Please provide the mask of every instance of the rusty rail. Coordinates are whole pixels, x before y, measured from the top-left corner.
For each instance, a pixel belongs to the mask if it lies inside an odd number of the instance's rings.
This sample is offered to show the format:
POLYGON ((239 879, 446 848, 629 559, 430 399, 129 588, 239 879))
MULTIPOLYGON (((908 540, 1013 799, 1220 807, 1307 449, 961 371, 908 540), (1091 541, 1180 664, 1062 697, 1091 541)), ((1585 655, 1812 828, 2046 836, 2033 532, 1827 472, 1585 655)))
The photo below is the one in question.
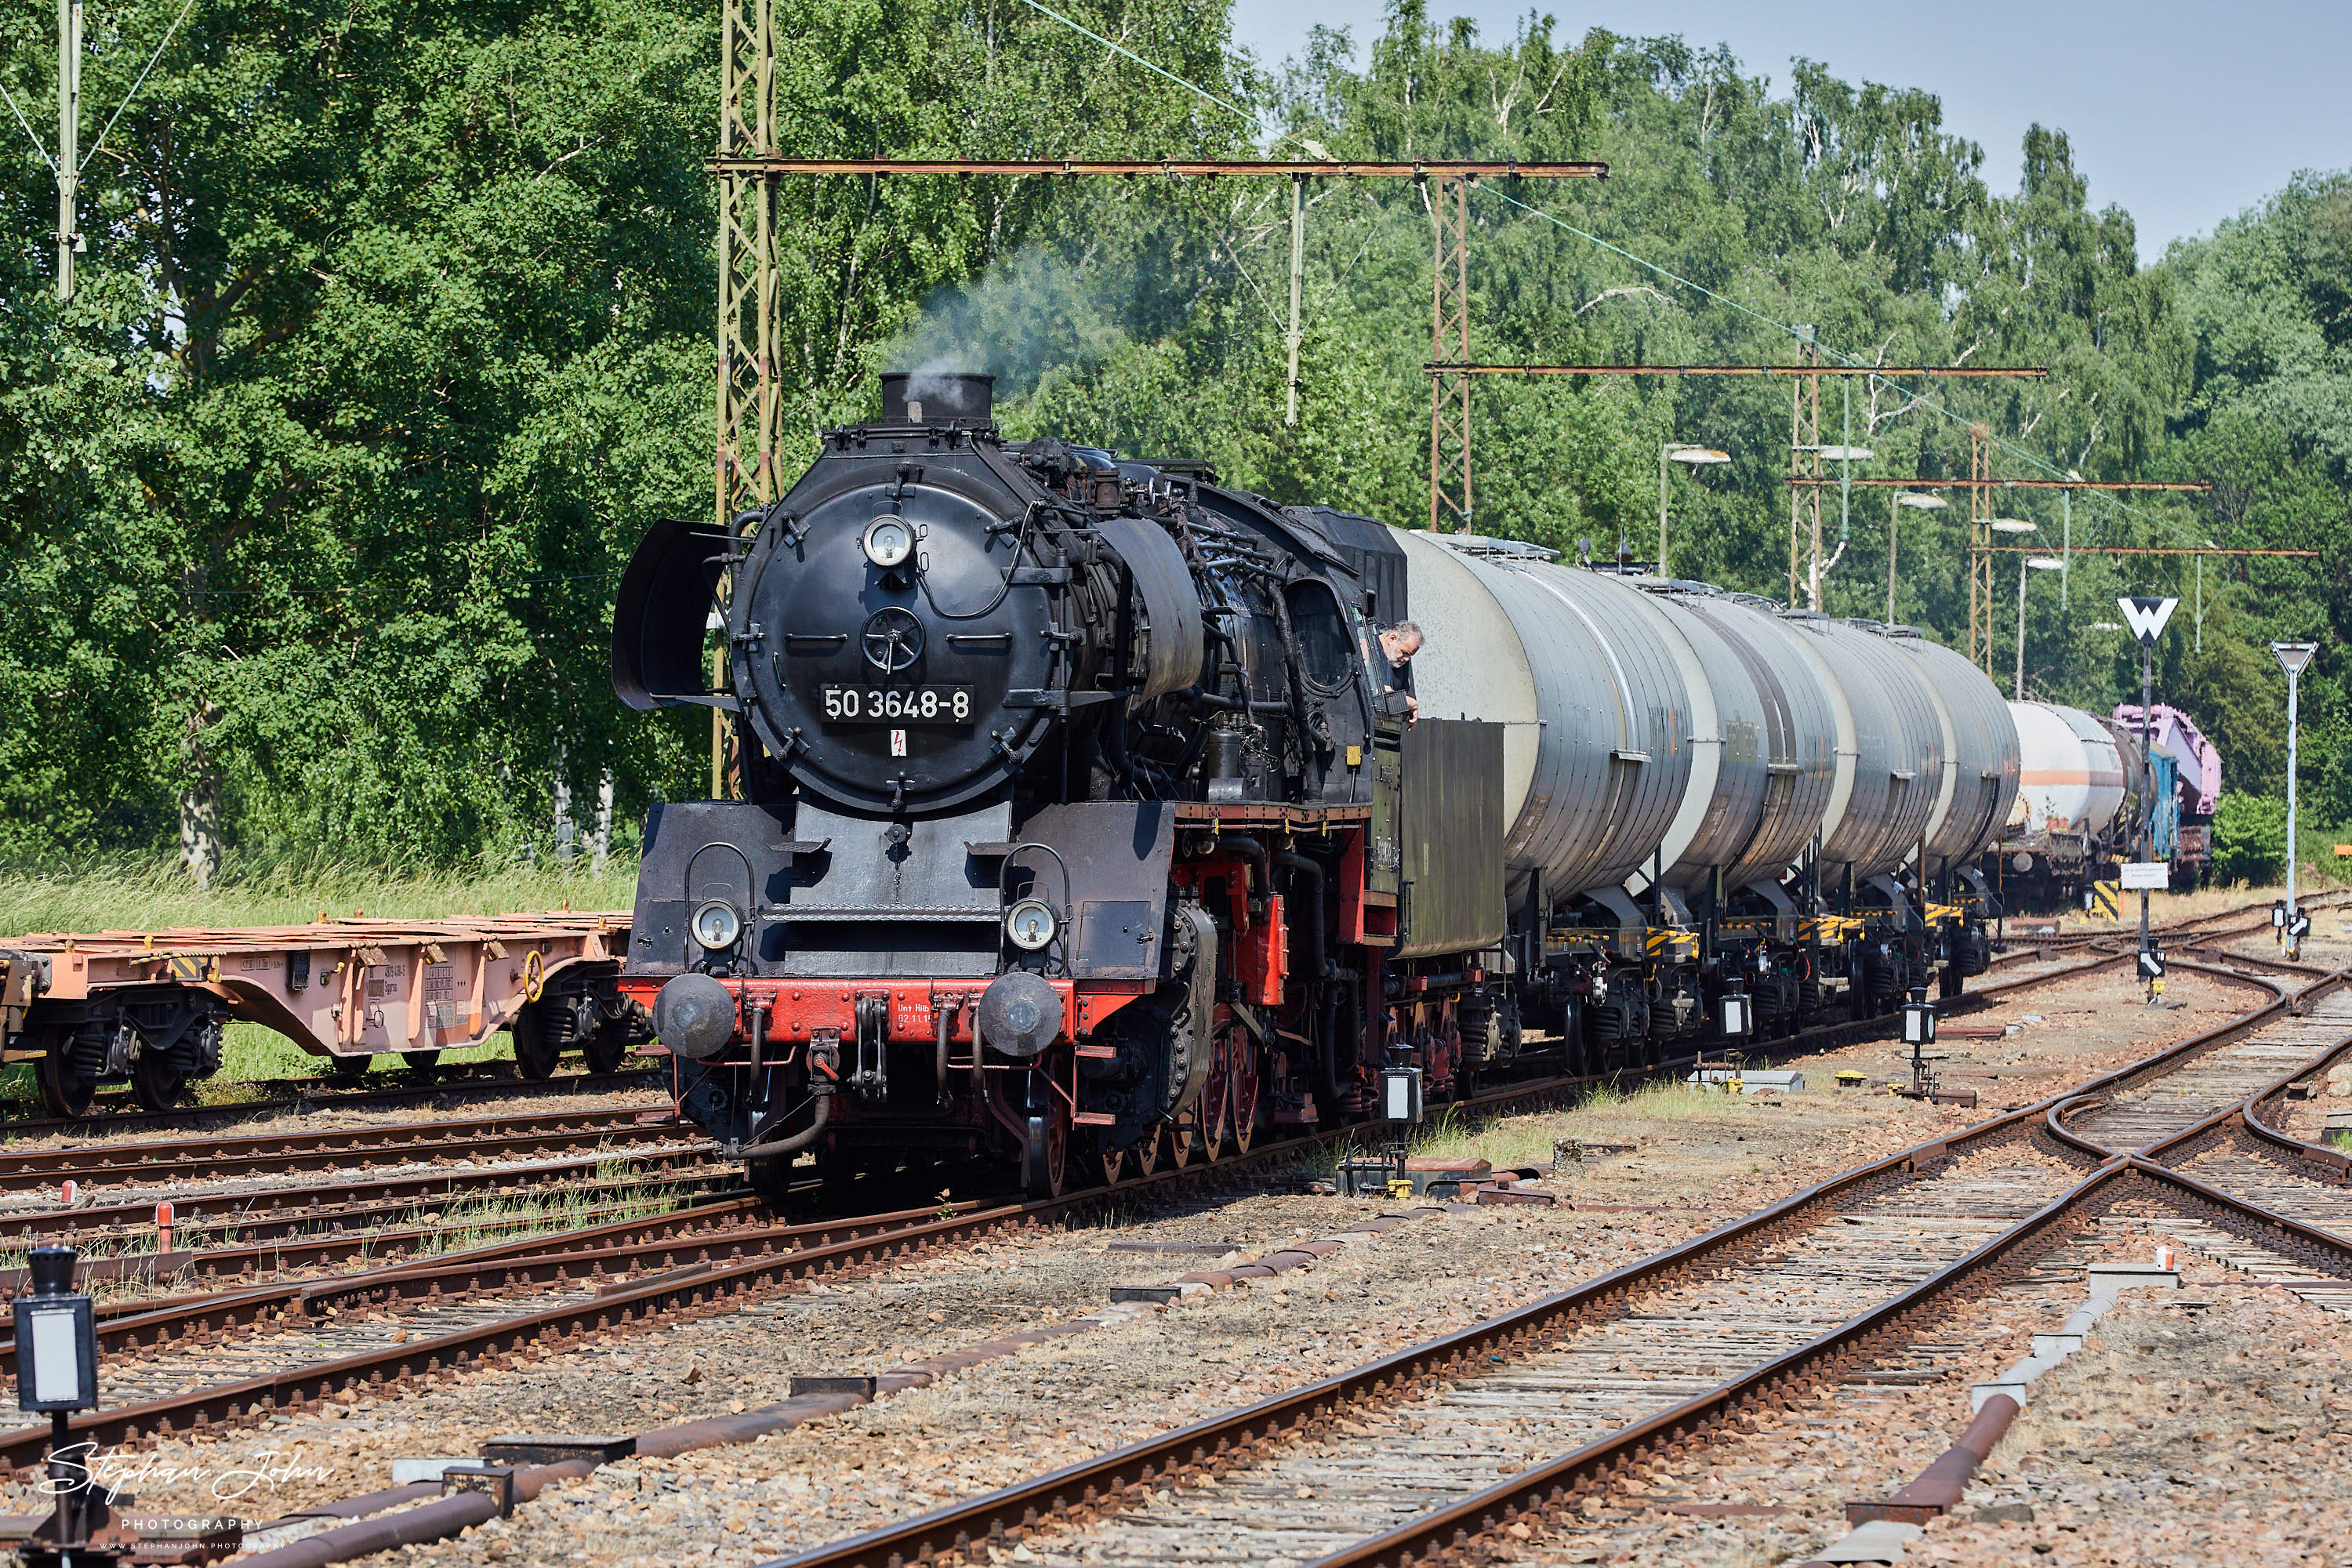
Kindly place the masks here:
MULTIPOLYGON (((1676 1276, 1725 1264, 1742 1251, 1811 1226, 1814 1215, 1920 1172, 1940 1168, 1961 1152, 2024 1133, 2075 1090, 1844 1173, 1770 1206, 1580 1286, 1351 1370, 962 1503, 778 1561, 793 1568, 887 1568, 1013 1543, 1049 1521, 1070 1521, 1158 1487, 1243 1461, 1337 1419, 1357 1404, 1394 1404, 1433 1381, 1546 1343, 1565 1328, 1610 1312, 1676 1276)), ((1783 1405, 1821 1377, 1853 1368, 1877 1343, 2020 1258, 2078 1218, 2087 1204, 2135 1175, 2145 1163, 2108 1159, 2050 1205, 1972 1253, 1827 1334, 1755 1367, 1705 1394, 1319 1562, 1317 1568, 1421 1562, 1606 1485, 1625 1466, 1685 1448, 1752 1408, 1783 1405)), ((2227 976, 2272 988, 2273 999, 2252 1013, 2091 1082, 2104 1086, 2161 1063, 2185 1061, 2263 1023, 2285 1006, 2286 993, 2273 982, 2227 976)), ((2352 1278, 2352 1247, 2337 1242, 2341 1273, 2352 1278)), ((2128 961, 2117 953, 2084 968, 2128 961)))

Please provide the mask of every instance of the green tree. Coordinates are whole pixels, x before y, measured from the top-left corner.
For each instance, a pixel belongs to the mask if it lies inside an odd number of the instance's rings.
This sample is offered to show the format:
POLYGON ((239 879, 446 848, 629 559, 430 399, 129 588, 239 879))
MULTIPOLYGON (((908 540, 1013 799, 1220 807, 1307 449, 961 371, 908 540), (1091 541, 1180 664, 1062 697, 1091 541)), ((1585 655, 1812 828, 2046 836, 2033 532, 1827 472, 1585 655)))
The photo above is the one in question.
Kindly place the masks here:
MULTIPOLYGON (((0 163, 0 203, 21 241, 0 251, 0 858, 219 837, 250 849, 446 861, 545 845, 558 778, 583 803, 610 777, 623 824, 660 794, 698 790, 701 734, 690 717, 626 715, 607 689, 604 631, 616 574, 645 521, 709 508, 716 17, 680 0, 201 1, 88 171, 84 291, 64 309, 47 297, 48 171, 23 146, 0 163)), ((1876 363, 2047 363, 2048 382, 1824 388, 1827 428, 1876 451, 1874 473, 1965 476, 1973 424, 1997 432, 1996 472, 2212 479, 2210 499, 2009 494, 2000 503, 2076 543, 2319 548, 2319 563, 2076 555, 2066 585, 2032 584, 2027 688, 2097 711, 2137 694, 2136 649, 2102 622, 2116 594, 2174 592, 2189 602, 2159 649, 2158 687, 2216 738, 2233 792, 2283 789, 2282 686, 2260 644, 2293 635, 2324 645, 2303 686, 2303 795, 2314 821, 2352 821, 2352 175, 2309 174, 2243 216, 2144 266, 2129 215, 2097 205, 2059 128, 2027 132, 2015 197, 1990 193, 1987 151, 1945 129, 1933 87, 1853 83, 1801 59, 1777 86, 1721 49, 1527 22, 1498 38, 1400 0, 1359 70, 1348 37, 1324 31, 1278 73, 1228 57, 1224 9, 1190 0, 1089 0, 1080 20, 1279 128, 1286 153, 1608 160, 1607 182, 1486 182, 1470 195, 1473 353, 1496 360, 1789 363, 1791 322, 1876 363)), ((870 410, 879 369, 939 357, 996 372, 1007 429, 1214 462, 1232 483, 1414 524, 1428 514, 1430 191, 1413 182, 1309 181, 1300 422, 1284 423, 1287 181, 838 179, 783 185, 781 362, 793 468, 824 425, 870 410)), ((1093 156, 1241 152, 1255 128, 1014 0, 852 0, 780 12, 779 138, 788 153, 1093 156)), ((1769 381, 1614 377, 1480 384, 1473 469, 1478 528, 1570 551, 1654 537, 1658 441, 1705 439, 1735 461, 1674 482, 1675 570, 1756 593, 1788 591, 1790 386, 1769 381)), ((1964 513, 1905 515, 1896 614, 1956 641, 1968 617, 1964 513)), ((1832 611, 1883 614, 1888 521, 1880 495, 1843 510, 1829 497, 1832 611)), ((86 96, 110 108, 162 39, 175 7, 135 1, 95 17, 86 96)), ((55 51, 37 6, 0 32, 0 79, 22 103, 47 100, 55 51)))
POLYGON ((2286 853, 2286 816, 2284 800, 2242 792, 2224 792, 2211 820, 2211 876, 2223 884, 2269 885, 2283 877, 2286 853))
MULTIPOLYGON (((625 715, 607 685, 604 629, 617 571, 647 520, 709 507, 713 197, 702 166, 717 116, 715 16, 677 0, 272 0, 239 7, 202 0, 87 170, 83 289, 63 309, 44 298, 48 174, 24 148, 0 169, 0 195, 23 239, 0 268, 0 854, 20 857, 184 839, 200 868, 224 835, 258 851, 318 847, 360 859, 446 860, 546 842, 558 777, 583 802, 611 778, 622 819, 694 778, 692 725, 625 715)), ((1025 8, 988 4, 811 5, 778 18, 788 142, 826 148, 1198 152, 1246 132, 1025 8)), ((809 427, 863 405, 876 349, 932 289, 1020 250, 1036 227, 1070 216, 1044 183, 827 183, 787 189, 788 394, 809 427)), ((1096 18, 1182 70, 1213 66, 1224 36, 1221 11, 1142 0, 1096 18)), ((177 8, 132 5, 98 16, 84 85, 90 104, 119 102, 177 8)), ((0 78, 23 102, 53 94, 53 41, 24 9, 0 38, 0 78)))

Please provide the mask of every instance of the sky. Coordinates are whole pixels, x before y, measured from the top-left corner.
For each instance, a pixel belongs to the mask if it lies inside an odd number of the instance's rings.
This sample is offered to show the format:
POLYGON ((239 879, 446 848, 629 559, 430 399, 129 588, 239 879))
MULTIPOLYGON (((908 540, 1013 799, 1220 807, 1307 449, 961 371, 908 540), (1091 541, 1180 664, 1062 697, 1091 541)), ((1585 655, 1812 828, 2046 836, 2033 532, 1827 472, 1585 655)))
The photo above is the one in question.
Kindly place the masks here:
MULTIPOLYGON (((2352 49, 2352 4, 2345 0, 2252 0, 2223 7, 2167 0, 1976 0, 1969 5, 1887 5, 1882 0, 1682 0, 1673 6, 1601 0, 1587 7, 1549 7, 1561 42, 1596 26, 1635 37, 1679 34, 1696 47, 1727 43, 1748 76, 1767 76, 1785 93, 1792 56, 1821 60, 1843 79, 1924 89, 1941 97, 1947 129, 1983 146, 1990 188, 2015 192, 2024 131, 2036 121, 2068 132, 2095 208, 2119 204, 2136 218, 2142 261, 2158 260, 2169 240, 2203 234, 2278 189, 2298 170, 2352 167, 2352 95, 2342 85, 2352 49)), ((1234 41, 1272 66, 1297 50, 1315 25, 1350 27, 1360 49, 1382 26, 1381 0, 1234 0, 1234 41)), ((1430 0, 1433 16, 1470 16, 1487 43, 1507 41, 1530 6, 1507 0, 1430 0)))

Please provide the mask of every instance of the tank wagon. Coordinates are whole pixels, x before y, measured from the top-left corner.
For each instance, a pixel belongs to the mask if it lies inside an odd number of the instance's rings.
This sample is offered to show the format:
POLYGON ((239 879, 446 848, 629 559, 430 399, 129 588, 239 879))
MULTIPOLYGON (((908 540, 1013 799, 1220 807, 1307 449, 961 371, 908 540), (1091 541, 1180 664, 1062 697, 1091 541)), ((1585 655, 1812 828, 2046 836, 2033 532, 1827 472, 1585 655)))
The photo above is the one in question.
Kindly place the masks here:
POLYGON ((679 1103, 773 1189, 803 1151, 832 1175, 924 1152, 1017 1158, 1033 1192, 1243 1149, 1266 1126, 1328 1126, 1371 1113, 1383 1069, 1412 1069, 1433 1100, 1523 1063, 1591 1070, 1657 1059, 1678 1043, 1786 1032, 1818 1017, 1867 1016, 1984 968, 1992 900, 1978 868, 2018 791, 2019 742, 2000 696, 1966 661, 1918 636, 1801 615, 1698 584, 1572 565, 1509 541, 1416 533, 1228 488, 1198 461, 1135 461, 1055 438, 1007 443, 992 422, 990 377, 887 375, 879 420, 833 431, 788 495, 725 531, 673 521, 650 528, 624 577, 614 625, 615 689, 631 707, 712 706, 737 716, 743 799, 667 804, 651 811, 622 993, 650 1006, 679 1103), (717 612, 728 679, 713 685, 705 629, 717 612))
POLYGON ((1987 858, 1987 869, 2013 907, 2046 910, 2074 902, 2093 881, 2114 878, 2117 865, 2137 856, 2139 827, 2152 817, 2153 858, 2173 864, 2176 882, 2199 876, 2210 859, 2210 821, 2221 790, 2220 755, 2186 714, 2158 704, 2147 725, 2147 749, 2137 704, 2122 705, 2105 717, 2054 703, 2012 702, 2008 705, 2022 748, 2021 784, 2000 839, 1987 858))

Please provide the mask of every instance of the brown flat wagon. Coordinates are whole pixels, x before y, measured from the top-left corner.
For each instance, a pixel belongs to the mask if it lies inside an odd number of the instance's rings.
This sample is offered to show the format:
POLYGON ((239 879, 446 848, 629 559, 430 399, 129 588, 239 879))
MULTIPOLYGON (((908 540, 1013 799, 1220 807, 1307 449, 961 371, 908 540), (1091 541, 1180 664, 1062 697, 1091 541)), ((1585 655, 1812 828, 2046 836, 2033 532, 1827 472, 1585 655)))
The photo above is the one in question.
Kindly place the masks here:
POLYGON ((376 1053, 398 1052, 417 1067, 430 1066, 443 1050, 477 1045, 510 1027, 522 1075, 544 1079, 567 1049, 580 1048, 593 1070, 610 1070, 646 1032, 643 1010, 621 997, 615 983, 630 936, 627 913, 563 911, 427 921, 346 918, 284 927, 55 933, 0 939, 0 1039, 6 1061, 35 1061, 47 1108, 59 1117, 84 1114, 100 1082, 128 1079, 138 1101, 155 1110, 173 1104, 188 1082, 218 1070, 224 1030, 231 1020, 262 1024, 329 1062, 335 1076, 356 1077, 376 1053))

